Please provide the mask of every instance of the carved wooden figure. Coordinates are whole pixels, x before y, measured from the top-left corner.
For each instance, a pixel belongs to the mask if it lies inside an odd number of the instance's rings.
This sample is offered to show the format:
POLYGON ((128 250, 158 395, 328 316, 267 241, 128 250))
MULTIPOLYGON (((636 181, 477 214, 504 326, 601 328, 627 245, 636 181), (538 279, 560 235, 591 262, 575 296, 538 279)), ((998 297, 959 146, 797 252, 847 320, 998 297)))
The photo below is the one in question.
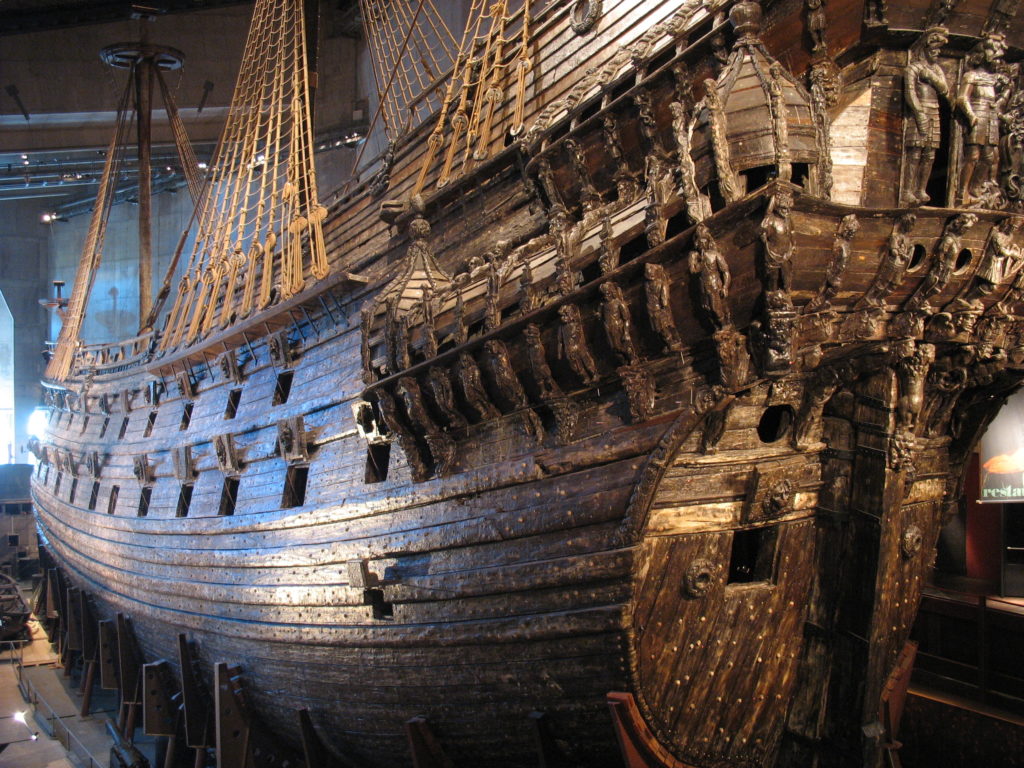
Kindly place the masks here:
POLYGON ((610 281, 601 284, 600 290, 604 298, 601 307, 601 314, 607 340, 613 351, 623 363, 630 364, 637 362, 638 358, 637 350, 633 337, 633 329, 632 320, 629 308, 618 285, 610 281))
POLYGON ((995 33, 987 36, 968 57, 969 69, 961 80, 956 103, 967 124, 967 134, 964 141, 964 154, 959 180, 961 198, 965 206, 975 205, 988 208, 999 207, 1004 198, 998 183, 998 172, 1001 116, 1010 96, 1010 81, 999 69, 1007 48, 1003 34, 995 33))
POLYGON ((820 311, 828 311, 831 307, 831 301, 840 290, 846 270, 849 264, 851 252, 851 243, 858 230, 860 225, 856 215, 850 214, 842 219, 837 230, 832 250, 832 258, 826 271, 824 283, 816 296, 807 304, 803 310, 805 314, 820 311))
POLYGON ((961 237, 974 226, 978 219, 974 214, 967 213, 955 215, 945 226, 942 237, 936 246, 929 271, 914 292, 904 303, 903 310, 907 312, 926 311, 930 309, 928 301, 944 289, 952 276, 956 261, 962 247, 961 237))
POLYGON ((664 344, 663 354, 682 351, 682 344, 671 307, 671 284, 663 266, 649 261, 644 267, 646 308, 648 319, 652 328, 664 344))
POLYGON ((731 325, 732 321, 728 300, 731 283, 731 277, 728 265, 709 229, 702 223, 697 225, 694 235, 694 250, 690 251, 688 259, 689 272, 697 290, 702 320, 713 333, 731 325))
POLYGON ((905 126, 905 141, 907 148, 905 157, 906 171, 902 199, 905 204, 921 204, 931 200, 926 190, 937 150, 941 141, 940 108, 942 101, 949 102, 949 90, 944 73, 938 62, 938 57, 942 47, 948 42, 948 31, 941 27, 931 27, 921 36, 911 51, 911 60, 904 72, 904 97, 909 113, 905 126))
POLYGON ((578 307, 573 304, 565 304, 558 308, 561 321, 559 329, 559 357, 564 357, 575 374, 586 384, 591 384, 596 382, 598 378, 597 368, 587 343, 578 307))
POLYGON ((770 200, 760 228, 760 237, 762 245, 762 256, 763 284, 766 292, 782 292, 788 295, 791 285, 791 271, 794 246, 792 224, 790 218, 794 198, 788 191, 783 190, 776 193, 770 200))
POLYGON ((465 399, 481 420, 496 418, 500 416, 500 412, 491 402, 484 388, 478 365, 469 352, 463 351, 459 355, 454 368, 456 378, 465 399))

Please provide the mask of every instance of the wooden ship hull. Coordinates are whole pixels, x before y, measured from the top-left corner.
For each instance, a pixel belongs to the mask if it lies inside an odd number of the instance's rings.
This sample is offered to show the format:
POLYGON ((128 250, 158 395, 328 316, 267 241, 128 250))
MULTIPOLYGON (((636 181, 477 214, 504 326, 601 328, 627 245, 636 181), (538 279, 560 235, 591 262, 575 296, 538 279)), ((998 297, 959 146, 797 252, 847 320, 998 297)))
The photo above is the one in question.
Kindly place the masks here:
POLYGON ((333 202, 323 223, 330 275, 192 337, 187 325, 113 346, 79 348, 69 376, 43 382, 52 417, 32 489, 51 566, 46 608, 66 658, 81 657, 151 733, 177 737, 178 748, 216 748, 218 766, 280 765, 292 749, 309 765, 460 765, 632 765, 671 766, 874 765, 896 740, 887 692, 905 671, 903 652, 940 531, 962 495, 964 466, 982 430, 1024 374, 1016 200, 965 203, 956 163, 970 152, 969 132, 944 116, 947 145, 927 183, 946 199, 908 202, 903 91, 909 44, 942 23, 957 41, 942 52, 944 70, 962 77, 972 45, 997 30, 1015 53, 1023 20, 998 3, 925 4, 829 3, 826 26, 800 3, 768 3, 763 32, 754 3, 736 3, 730 24, 703 5, 622 1, 550 7, 533 21, 544 83, 519 138, 501 149, 507 122, 494 129, 496 151, 439 188, 415 190, 425 142, 400 145, 390 171, 384 222, 370 184, 333 202))

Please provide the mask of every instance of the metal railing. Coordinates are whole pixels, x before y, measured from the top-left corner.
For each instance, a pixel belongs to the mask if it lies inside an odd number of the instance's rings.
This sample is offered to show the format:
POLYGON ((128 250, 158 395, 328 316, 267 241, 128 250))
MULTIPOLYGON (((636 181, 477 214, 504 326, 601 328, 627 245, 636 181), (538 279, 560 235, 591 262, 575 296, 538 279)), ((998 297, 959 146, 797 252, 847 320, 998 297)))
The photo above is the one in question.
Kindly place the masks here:
POLYGON ((60 743, 67 753, 71 756, 84 768, 109 768, 109 761, 103 762, 95 758, 50 706, 39 694, 33 683, 30 679, 23 679, 22 690, 27 702, 34 707, 34 720, 53 738, 60 743))
POLYGON ((23 698, 33 709, 33 719, 48 735, 56 740, 81 768, 109 768, 109 759, 101 761, 93 755, 40 694, 32 680, 24 675, 24 647, 30 643, 24 640, 0 640, 0 654, 5 654, 9 651, 11 655, 0 658, 0 662, 15 665, 18 685, 23 698))

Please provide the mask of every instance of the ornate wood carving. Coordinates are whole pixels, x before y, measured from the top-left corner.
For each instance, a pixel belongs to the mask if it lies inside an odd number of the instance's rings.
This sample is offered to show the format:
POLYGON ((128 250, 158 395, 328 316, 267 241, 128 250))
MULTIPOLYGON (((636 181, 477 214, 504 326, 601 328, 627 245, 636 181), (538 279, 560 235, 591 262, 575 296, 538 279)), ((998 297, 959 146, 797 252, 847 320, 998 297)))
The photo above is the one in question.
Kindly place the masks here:
POLYGON ((604 298, 601 307, 601 315, 606 337, 610 347, 622 363, 632 365, 638 362, 639 358, 633 336, 633 328, 631 314, 620 287, 615 283, 611 281, 601 284, 600 290, 604 298))
POLYGON ((697 299, 696 303, 700 310, 700 320, 712 333, 731 326, 732 322, 728 299, 731 282, 729 268, 709 229, 703 224, 697 224, 694 236, 694 250, 689 252, 688 265, 692 283, 696 289, 697 299))
POLYGON ((413 479, 419 483, 430 477, 429 468, 417 443, 414 433, 408 428, 400 415, 394 399, 390 393, 383 389, 376 390, 377 403, 386 427, 398 440, 400 446, 405 454, 413 479))
POLYGON ((882 314, 881 309, 885 299, 895 291, 902 283, 913 254, 914 245, 910 236, 917 220, 916 214, 906 213, 900 216, 895 223, 873 280, 863 295, 854 306, 855 312, 851 317, 846 327, 858 338, 869 338, 877 333, 882 314))
POLYGON ((584 149, 576 139, 570 137, 564 140, 563 146, 568 156, 570 164, 581 188, 580 198, 584 213, 584 220, 588 222, 603 203, 601 196, 594 184, 587 164, 584 149))
POLYGON ((491 339, 484 344, 484 356, 500 396, 512 407, 521 411, 526 422, 528 432, 538 441, 543 438, 543 429, 540 419, 530 406, 525 391, 515 373, 507 348, 503 342, 491 339))
POLYGON ((448 475, 452 470, 456 456, 454 441, 444 433, 428 413, 418 381, 413 376, 405 376, 400 379, 396 390, 403 403, 408 418, 414 430, 420 434, 427 444, 433 459, 436 473, 440 476, 448 475))
POLYGON ((940 121, 940 107, 942 100, 949 104, 949 88, 938 58, 941 49, 948 41, 947 29, 935 26, 926 30, 911 50, 909 63, 904 72, 904 98, 910 115, 905 122, 905 170, 902 199, 905 205, 921 204, 931 200, 926 190, 937 150, 941 142, 940 121))
POLYGON ((289 338, 289 332, 286 330, 280 330, 268 336, 267 341, 268 354, 271 365, 277 368, 287 368, 292 362, 294 358, 294 353, 289 338))
POLYGON ((186 372, 178 373, 175 379, 175 383, 182 399, 191 399, 195 397, 196 392, 195 383, 190 373, 186 372))
POLYGON ((427 375, 427 385, 434 404, 448 423, 449 428, 463 428, 469 425, 467 420, 458 410, 455 403, 455 395, 448 370, 440 366, 431 366, 427 375))
POLYGON ((575 374, 586 384, 594 384, 599 378, 594 360, 591 354, 585 336, 583 326, 578 307, 574 304, 565 304, 558 308, 561 322, 559 329, 559 358, 564 357, 575 374))
POLYGON ((479 368, 475 360, 469 352, 460 353, 454 366, 455 377, 465 400, 476 413, 479 420, 486 420, 500 417, 500 412, 491 402, 483 384, 479 368))
POLYGON ((829 312, 831 308, 831 301, 837 294, 842 286, 844 276, 849 265, 852 241, 858 230, 860 225, 856 215, 850 214, 843 217, 835 234, 832 251, 832 258, 827 268, 823 284, 816 295, 803 309, 804 314, 815 312, 829 312))
POLYGON ((237 357, 234 350, 228 350, 221 355, 218 360, 218 366, 225 381, 230 381, 240 383, 242 379, 242 376, 237 357))
POLYGON ((299 462, 308 461, 309 457, 308 445, 306 440, 304 423, 302 415, 298 415, 277 422, 277 440, 279 455, 289 462, 299 462))
POLYGON ((152 470, 148 458, 146 454, 134 456, 133 463, 133 474, 140 485, 145 485, 152 482, 152 470))
POLYGON ((237 474, 241 468, 241 464, 235 448, 232 435, 228 434, 221 434, 214 437, 214 450, 217 462, 218 468, 226 474, 237 474))
POLYGON ((653 379, 645 369, 639 364, 620 366, 616 371, 625 387, 630 407, 631 420, 635 423, 645 421, 650 418, 653 413, 656 399, 656 391, 653 379))
POLYGON ((645 285, 645 303, 648 320, 652 328, 663 343, 663 354, 682 351, 682 342, 675 321, 672 308, 671 284, 663 265, 651 262, 644 265, 645 285))
POLYGON ((961 79, 956 102, 957 107, 966 122, 967 130, 964 140, 964 153, 959 175, 959 187, 962 204, 967 207, 1004 208, 1007 201, 999 184, 999 152, 1001 133, 1001 117, 1011 94, 1010 80, 1002 71, 1006 47, 1005 36, 1000 33, 989 33, 975 48, 968 57, 968 70, 961 79))
MULTIPOLYGON (((902 308, 906 313, 928 313, 930 309, 929 300, 944 289, 952 276, 956 261, 962 247, 961 238, 977 221, 977 215, 968 213, 955 215, 947 222, 942 235, 935 249, 930 269, 915 291, 905 301, 902 308)), ((919 335, 911 332, 905 335, 919 335)))
POLYGON ((639 195, 640 187, 635 173, 631 170, 622 150, 622 141, 617 116, 611 112, 607 112, 602 115, 602 123, 606 149, 609 154, 614 168, 613 179, 616 186, 617 198, 619 204, 625 205, 635 200, 639 195))

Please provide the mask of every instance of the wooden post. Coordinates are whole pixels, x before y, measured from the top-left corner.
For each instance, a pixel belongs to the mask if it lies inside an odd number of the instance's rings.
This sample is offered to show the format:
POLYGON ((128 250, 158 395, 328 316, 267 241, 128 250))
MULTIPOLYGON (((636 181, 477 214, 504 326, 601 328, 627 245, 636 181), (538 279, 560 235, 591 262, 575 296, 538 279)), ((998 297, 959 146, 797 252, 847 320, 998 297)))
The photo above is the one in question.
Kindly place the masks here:
POLYGON ((216 758, 217 768, 246 768, 249 751, 250 727, 243 705, 235 689, 240 685, 239 676, 241 671, 239 667, 230 667, 227 663, 222 662, 215 664, 215 708, 216 758))
POLYGON ((635 702, 633 695, 629 693, 611 692, 606 695, 616 736, 626 768, 691 768, 670 754, 656 739, 644 721, 635 702))
POLYGON ((413 760, 413 768, 454 768, 454 764, 446 754, 429 727, 426 718, 418 716, 406 721, 405 728, 413 760))
POLYGON ((199 753, 203 755, 202 761, 205 761, 205 748, 214 745, 211 738, 212 732, 210 725, 211 712, 207 695, 196 676, 194 652, 185 634, 179 634, 178 638, 181 702, 185 725, 186 745, 197 750, 197 765, 201 765, 199 753))
POLYGON ((156 662, 143 665, 143 730, 148 735, 159 735, 173 737, 177 731, 177 711, 172 701, 172 692, 170 688, 171 672, 167 661, 161 660, 156 662))

